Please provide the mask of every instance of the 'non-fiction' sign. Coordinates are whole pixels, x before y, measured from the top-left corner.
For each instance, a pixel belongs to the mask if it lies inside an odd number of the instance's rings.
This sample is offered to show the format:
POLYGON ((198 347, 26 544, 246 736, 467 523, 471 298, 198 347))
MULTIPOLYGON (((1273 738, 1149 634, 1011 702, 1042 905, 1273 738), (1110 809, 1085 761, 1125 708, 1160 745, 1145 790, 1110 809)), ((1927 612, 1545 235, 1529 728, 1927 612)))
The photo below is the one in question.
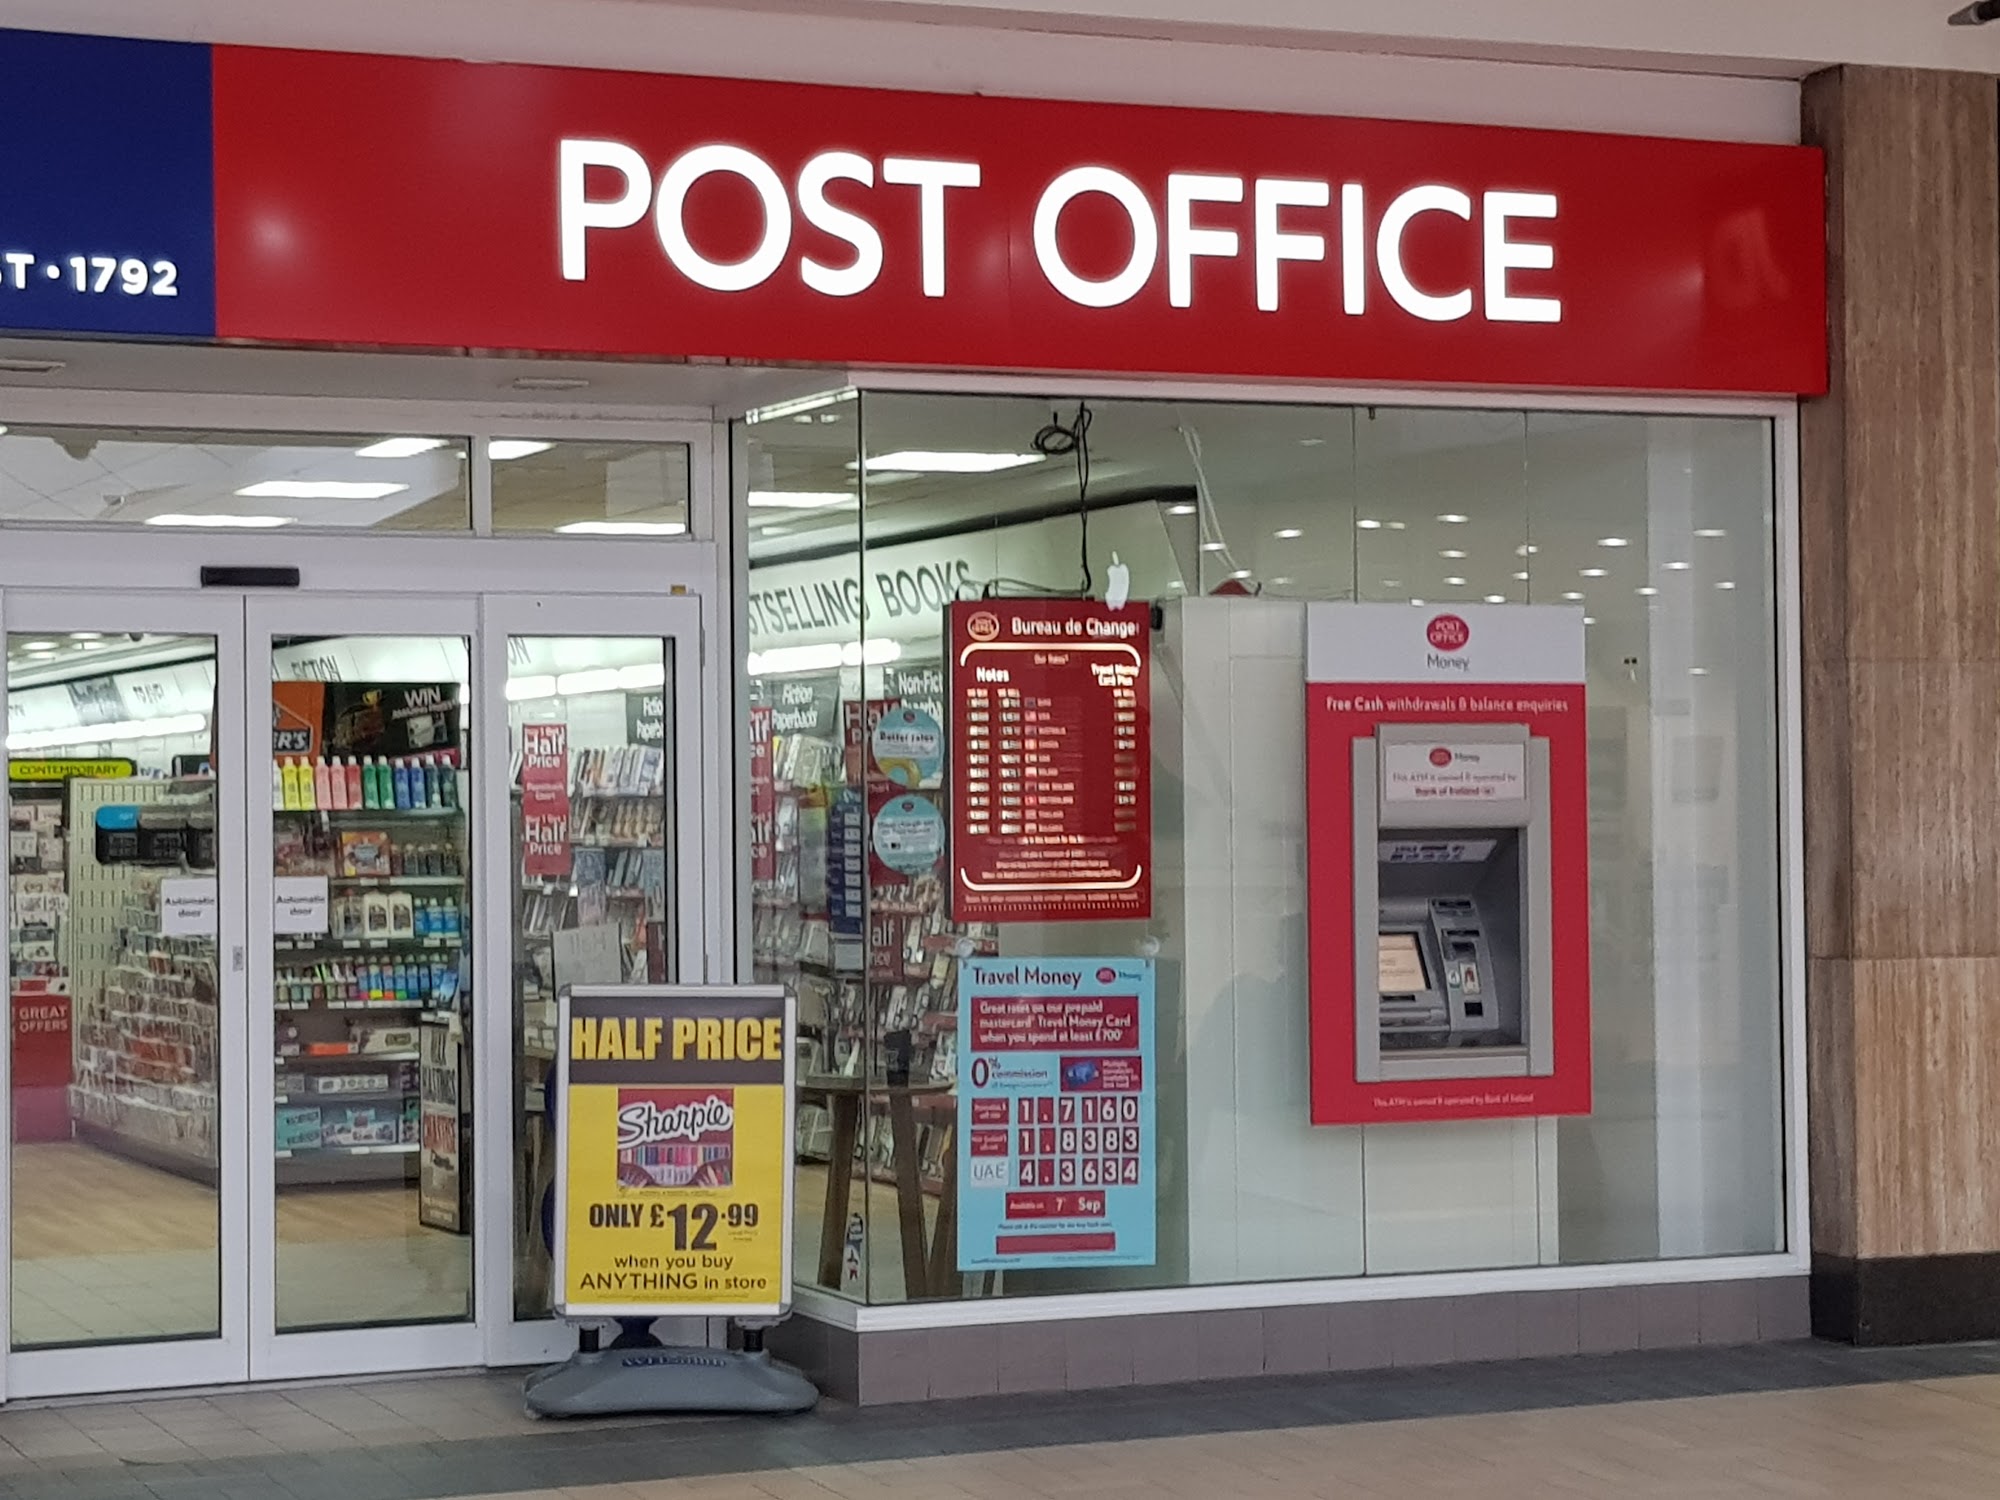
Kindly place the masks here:
POLYGON ((555 1263, 558 1311, 573 1317, 679 1314, 712 1316, 779 1315, 789 1306, 793 1104, 793 1003, 780 987, 581 987, 561 994, 558 1129, 558 1230, 555 1263))
POLYGON ((1156 1239, 1154 967, 1150 960, 1124 958, 966 960, 961 964, 958 1060, 959 1269, 1153 1265, 1156 1239))
POLYGON ((1150 606, 1136 602, 1115 610, 1090 600, 987 600, 955 603, 948 610, 951 758, 957 783, 952 805, 952 913, 956 922, 1144 919, 1151 914, 1150 606))

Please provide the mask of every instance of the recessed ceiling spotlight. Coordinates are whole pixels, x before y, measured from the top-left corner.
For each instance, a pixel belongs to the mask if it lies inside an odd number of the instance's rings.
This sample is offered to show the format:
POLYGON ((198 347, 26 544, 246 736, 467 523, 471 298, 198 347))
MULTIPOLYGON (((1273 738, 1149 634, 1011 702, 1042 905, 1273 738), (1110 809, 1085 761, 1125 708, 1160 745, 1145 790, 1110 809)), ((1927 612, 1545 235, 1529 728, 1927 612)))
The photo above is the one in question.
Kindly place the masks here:
POLYGON ((1697 676, 1703 676, 1708 675, 1708 669, 1704 667, 1696 666, 1689 669, 1690 675, 1697 676))
POLYGON ((1716 583, 1715 587, 1719 590, 1732 591, 1737 587, 1733 581, 1724 580, 1716 583))
POLYGON ((1530 576, 1528 572, 1524 571, 1516 571, 1512 576, 1517 581, 1527 581, 1530 576))
POLYGON ((1598 540, 1598 546, 1609 548, 1622 548, 1630 545, 1629 539, 1621 537, 1605 537, 1598 540))
POLYGON ((1698 538, 1713 539, 1725 537, 1727 533, 1723 528, 1701 528, 1695 530, 1693 534, 1698 538))
POLYGON ((1326 440, 1320 437, 1307 437, 1299 440, 1299 446, 1314 447, 1323 446, 1326 440))
POLYGON ((1586 568, 1579 570, 1580 576, 1591 578, 1599 578, 1607 575, 1607 570, 1602 568, 1586 568))
POLYGON ((1460 549, 1440 549, 1439 556, 1448 559, 1461 559, 1466 557, 1467 553, 1460 549))
POLYGON ((1355 523, 1358 529, 1367 530, 1379 529, 1383 526, 1383 522, 1377 519, 1369 518, 1360 518, 1355 523))
POLYGON ((1639 586, 1634 592, 1641 596, 1648 597, 1657 595, 1659 592, 1658 588, 1651 586, 1639 586))
POLYGON ((69 633, 72 640, 81 641, 88 641, 99 640, 103 638, 103 633, 91 631, 75 631, 69 633))
POLYGON ((1595 618, 1586 615, 1582 622, 1587 626, 1594 626, 1597 622, 1595 618))
POLYGON ((1484 597, 1486 603, 1496 605, 1507 603, 1507 596, 1498 594, 1491 594, 1484 597))
POLYGON ((1462 587, 1466 586, 1467 580, 1461 576, 1448 576, 1443 580, 1447 585, 1455 587, 1462 587))
POLYGON ((1666 570, 1673 571, 1685 571, 1690 569, 1691 565, 1684 561, 1669 561, 1662 565, 1666 570))
POLYGON ((1438 521, 1448 524, 1466 524, 1470 520, 1467 515, 1456 513, 1445 513, 1437 516, 1438 521))
POLYGON ((1539 552, 1538 546, 1531 544, 1522 544, 1515 549, 1515 555, 1525 557, 1534 555, 1539 552))
POLYGON ((1388 529, 1399 531, 1407 530, 1407 523, 1399 520, 1392 520, 1387 523, 1388 529))
POLYGON ((1199 507, 1192 503, 1178 503, 1168 506, 1168 514, 1178 516, 1195 515, 1199 507))
POLYGON ((1303 533, 1302 529, 1294 527, 1277 529, 1273 534, 1277 539, 1296 539, 1302 537, 1303 533))
POLYGON ((1229 576, 1233 579, 1246 579, 1252 576, 1251 570, 1247 569, 1238 569, 1231 572, 1229 576))
POLYGON ((1579 591, 1570 591, 1564 593, 1561 597, 1567 601, 1581 601, 1586 597, 1585 594, 1579 591))
POLYGON ((1225 550, 1225 543, 1218 541, 1209 541, 1201 544, 1201 550, 1205 552, 1219 552, 1225 550))

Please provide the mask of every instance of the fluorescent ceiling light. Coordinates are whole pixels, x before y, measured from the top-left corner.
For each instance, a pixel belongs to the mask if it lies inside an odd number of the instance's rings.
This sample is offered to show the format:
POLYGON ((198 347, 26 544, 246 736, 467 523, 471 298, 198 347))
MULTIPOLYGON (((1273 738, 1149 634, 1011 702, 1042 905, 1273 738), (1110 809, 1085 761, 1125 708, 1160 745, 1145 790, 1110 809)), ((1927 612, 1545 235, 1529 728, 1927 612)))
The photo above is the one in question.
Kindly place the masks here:
POLYGON ((70 638, 79 641, 101 640, 104 633, 91 631, 75 631, 70 633, 70 638))
POLYGON ((398 459, 417 456, 443 446, 445 440, 439 438, 417 437, 391 437, 361 448, 355 451, 355 456, 365 458, 398 459))
POLYGON ((556 692, 563 696, 582 695, 615 690, 620 686, 618 669, 604 668, 561 674, 556 677, 556 692))
POLYGON ((1456 513, 1446 513, 1438 515, 1437 520, 1447 524, 1465 524, 1470 520, 1467 515, 1456 513))
POLYGON ((1515 549, 1516 555, 1525 557, 1535 555, 1540 550, 1535 544, 1522 544, 1515 549))
POLYGON ((207 727, 207 718, 198 712, 150 719, 119 721, 103 724, 18 732, 7 736, 8 750, 39 750, 200 733, 207 727))
POLYGON ((554 445, 548 441, 509 439, 493 439, 488 442, 487 448, 489 459, 496 462, 506 461, 534 455, 547 450, 554 445))
POLYGON ((825 391, 777 402, 751 410, 745 414, 745 423, 754 424, 812 412, 837 403, 853 400, 857 393, 853 388, 825 391))
POLYGON ((1583 623, 1587 626, 1594 626, 1597 622, 1594 617, 1584 616, 1583 623))
POLYGON ((1724 580, 1719 582, 1715 585, 1718 590, 1734 590, 1736 586, 1733 581, 1724 580))
POLYGON ((234 492, 240 497, 255 498, 378 500, 408 490, 407 484, 387 482, 318 480, 269 480, 252 484, 234 492))
POLYGON ((1696 537, 1713 539, 1725 537, 1727 533, 1723 528, 1701 528, 1694 531, 1696 537))
POLYGON ((1663 565, 1666 570, 1675 571, 1684 571, 1689 569, 1691 565, 1684 561, 1669 561, 1663 565))
POLYGON ((1599 578, 1607 575, 1607 570, 1602 568, 1586 568, 1579 570, 1581 576, 1591 578, 1599 578))
POLYGON ((564 524, 555 528, 559 534, 574 535, 641 536, 673 536, 685 534, 687 528, 686 523, 677 521, 661 522, 594 520, 583 520, 564 524))
POLYGON ((815 509, 856 505, 856 497, 847 492, 772 491, 752 491, 748 492, 747 501, 752 508, 815 509))
POLYGON ((1463 576, 1447 576, 1444 581, 1448 585, 1456 587, 1462 587, 1466 585, 1467 581, 1463 576))
POLYGON ((1657 595, 1659 591, 1657 587, 1649 586, 1639 586, 1635 591, 1638 595, 1649 597, 1657 595))
POLYGON ((748 654, 748 670, 753 675, 823 670, 846 666, 882 665, 899 660, 903 653, 902 643, 891 639, 871 638, 865 644, 854 642, 784 647, 748 654))
POLYGON ((1439 554, 1442 557, 1449 559, 1461 559, 1467 556, 1466 551, 1459 549, 1442 549, 1439 554))
POLYGON ((1598 545, 1607 548, 1621 548, 1629 545, 1629 539, 1621 537, 1605 537, 1599 539, 1598 545))
POLYGON ((23 649, 30 652, 54 652, 57 648, 57 643, 50 640, 33 640, 25 643, 23 649))
POLYGON ((1524 571, 1518 571, 1513 574, 1513 578, 1517 581, 1527 581, 1530 576, 1528 572, 1524 571))
POLYGON ((619 688, 631 690, 643 690, 663 687, 665 682, 664 665, 657 663, 629 666, 618 670, 619 688))
POLYGON ((1363 518, 1356 521, 1357 528, 1367 530, 1379 529, 1383 524, 1379 519, 1363 518))
POLYGON ((1183 516, 1196 514, 1198 509, 1197 505, 1190 503, 1178 503, 1168 507, 1169 515, 1183 516))
POLYGON ((1292 527, 1279 529, 1274 532, 1274 536, 1279 539, 1296 539, 1302 537, 1303 531, 1299 528, 1292 527))
POLYGON ((1567 601, 1581 601, 1586 597, 1585 594, 1579 591, 1571 591, 1563 593, 1562 598, 1567 601))
POLYGON ((543 698, 554 696, 556 691, 556 678, 548 673, 509 678, 506 683, 504 691, 507 701, 514 702, 543 698))
POLYGON ((294 518, 266 515, 222 514, 189 514, 167 513, 146 518, 145 524, 155 526, 180 527, 265 529, 285 526, 293 523, 294 518))
POLYGON ((1496 605, 1507 603, 1507 599, 1505 595, 1495 594, 1485 596, 1485 603, 1496 605))
POLYGON ((1231 572, 1230 577, 1234 579, 1246 579, 1252 576, 1251 570, 1247 569, 1239 569, 1231 572))
POLYGON ((863 467, 872 472, 879 470, 904 471, 911 473, 986 474, 1039 463, 1043 456, 1035 453, 915 450, 902 450, 893 453, 870 456, 863 461, 863 467))

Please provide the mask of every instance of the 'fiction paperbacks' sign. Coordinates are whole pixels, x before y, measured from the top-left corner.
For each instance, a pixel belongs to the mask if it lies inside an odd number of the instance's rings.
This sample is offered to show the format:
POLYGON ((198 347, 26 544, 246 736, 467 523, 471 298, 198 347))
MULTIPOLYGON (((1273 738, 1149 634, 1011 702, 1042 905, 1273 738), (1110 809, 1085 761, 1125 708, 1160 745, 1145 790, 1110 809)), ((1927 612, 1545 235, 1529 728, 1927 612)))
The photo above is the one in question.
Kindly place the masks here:
POLYGON ((793 1120, 792 1003, 781 987, 634 986, 577 987, 561 998, 555 1274, 558 1310, 567 1316, 778 1316, 790 1305, 790 1206, 793 1120))

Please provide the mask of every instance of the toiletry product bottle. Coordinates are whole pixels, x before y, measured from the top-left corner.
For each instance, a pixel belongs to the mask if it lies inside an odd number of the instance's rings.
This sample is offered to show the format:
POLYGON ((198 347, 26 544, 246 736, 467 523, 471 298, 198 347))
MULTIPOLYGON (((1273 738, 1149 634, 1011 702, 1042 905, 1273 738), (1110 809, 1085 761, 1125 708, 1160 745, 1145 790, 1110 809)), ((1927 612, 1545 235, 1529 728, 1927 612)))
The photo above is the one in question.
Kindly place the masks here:
POLYGON ((344 806, 351 809, 362 809, 365 805, 362 776, 360 763, 354 756, 347 757, 344 773, 346 788, 344 806))
POLYGON ((379 804, 373 757, 363 756, 360 760, 359 768, 361 777, 362 789, 361 806, 368 811, 379 808, 379 804))
POLYGON ((323 805, 334 810, 343 810, 347 807, 346 792, 346 779, 343 763, 336 758, 326 763, 328 786, 328 796, 323 800, 323 805))
POLYGON ((433 755, 427 758, 428 770, 427 774, 429 805, 435 808, 444 807, 444 784, 449 773, 440 756, 433 755))
POLYGON ((274 810, 282 810, 286 807, 284 772, 283 763, 274 759, 272 765, 272 806, 274 810))
POLYGON ((459 804, 457 778, 457 770, 448 758, 444 758, 440 768, 441 772, 441 806, 448 808, 456 808, 459 804))
POLYGON ((333 804, 330 764, 322 757, 313 764, 313 785, 314 805, 321 809, 331 808, 333 804))
POLYGON ((399 810, 408 810, 413 806, 411 766, 406 757, 397 761, 394 767, 394 807, 399 810))

